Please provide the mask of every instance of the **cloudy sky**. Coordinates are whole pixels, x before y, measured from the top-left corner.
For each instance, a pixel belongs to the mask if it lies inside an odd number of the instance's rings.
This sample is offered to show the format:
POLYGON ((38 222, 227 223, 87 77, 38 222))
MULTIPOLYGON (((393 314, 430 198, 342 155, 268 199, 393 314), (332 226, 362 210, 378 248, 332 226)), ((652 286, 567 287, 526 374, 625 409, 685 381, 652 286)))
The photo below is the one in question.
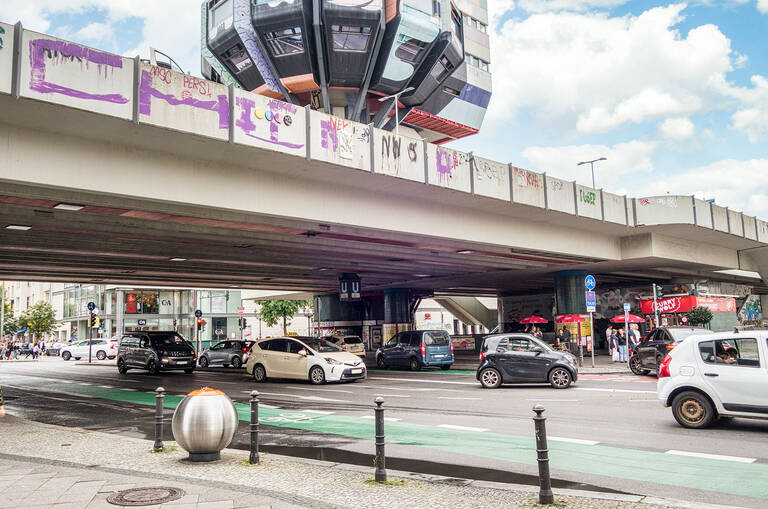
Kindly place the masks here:
MULTIPOLYGON (((679 193, 714 199, 720 204, 768 219, 768 55, 765 36, 768 31, 768 0, 692 0, 686 3, 615 0, 489 0, 494 93, 482 132, 452 146, 507 163, 590 184, 589 166, 576 167, 576 162, 605 156, 609 160, 596 164, 597 185, 613 192, 641 195, 679 193)), ((199 1, 192 0, 0 0, 0 20, 12 23, 20 19, 26 27, 121 54, 147 56, 150 45, 171 54, 184 69, 199 75, 199 1)))

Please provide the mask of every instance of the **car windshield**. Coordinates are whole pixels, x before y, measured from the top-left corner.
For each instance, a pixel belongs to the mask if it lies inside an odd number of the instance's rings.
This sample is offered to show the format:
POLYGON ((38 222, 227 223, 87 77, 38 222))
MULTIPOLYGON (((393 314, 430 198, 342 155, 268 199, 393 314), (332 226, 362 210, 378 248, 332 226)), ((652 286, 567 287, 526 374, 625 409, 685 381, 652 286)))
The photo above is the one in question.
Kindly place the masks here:
POLYGON ((440 331, 434 331, 430 332, 424 332, 424 342, 426 346, 448 346, 450 343, 450 336, 446 332, 440 331))
POLYGON ((682 328, 680 329, 668 329, 675 342, 679 342, 688 337, 693 335, 704 334, 711 334, 714 332, 708 329, 694 328, 682 328))
POLYGON ((313 350, 320 353, 340 352, 344 350, 325 340, 321 339, 313 338, 302 338, 301 341, 303 342, 313 350))
POLYGON ((348 336, 344 338, 344 342, 347 344, 358 344, 362 343, 362 339, 356 336, 348 336))
POLYGON ((151 338, 153 343, 157 346, 161 346, 182 345, 188 346, 186 341, 181 337, 175 334, 171 333, 166 335, 152 335, 151 338))

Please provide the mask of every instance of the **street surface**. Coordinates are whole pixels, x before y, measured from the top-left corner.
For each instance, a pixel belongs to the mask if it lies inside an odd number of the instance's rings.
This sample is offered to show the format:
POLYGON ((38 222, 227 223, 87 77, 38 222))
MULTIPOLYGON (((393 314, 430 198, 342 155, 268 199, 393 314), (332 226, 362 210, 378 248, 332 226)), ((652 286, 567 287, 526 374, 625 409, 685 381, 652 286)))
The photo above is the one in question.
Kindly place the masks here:
MULTIPOLYGON (((708 430, 687 430, 677 425, 670 412, 655 400, 655 378, 626 375, 582 375, 574 388, 556 391, 547 385, 507 386, 494 390, 481 389, 473 373, 429 371, 416 372, 371 370, 367 381, 319 386, 298 382, 270 382, 258 385, 241 371, 221 368, 186 374, 173 372, 154 377, 138 370, 121 377, 113 364, 91 366, 47 358, 36 363, 0 363, 0 379, 9 412, 31 420, 145 437, 153 433, 154 388, 162 386, 167 390, 166 408, 173 409, 183 395, 204 385, 223 390, 237 403, 242 428, 247 424, 249 392, 257 389, 261 394, 262 449, 283 454, 369 465, 373 449, 373 397, 380 395, 385 398, 388 468, 479 479, 535 484, 536 463, 531 407, 540 402, 546 409, 551 465, 556 486, 611 490, 743 507, 765 507, 768 502, 768 422, 737 419, 720 423, 708 430)), ((247 448, 247 443, 240 438, 232 447, 247 448)))

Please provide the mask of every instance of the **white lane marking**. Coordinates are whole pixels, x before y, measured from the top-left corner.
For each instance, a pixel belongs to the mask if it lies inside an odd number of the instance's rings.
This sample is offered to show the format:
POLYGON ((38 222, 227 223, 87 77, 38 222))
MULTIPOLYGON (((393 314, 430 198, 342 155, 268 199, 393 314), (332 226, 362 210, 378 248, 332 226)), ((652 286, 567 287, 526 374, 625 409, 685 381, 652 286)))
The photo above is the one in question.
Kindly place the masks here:
POLYGON ((595 445, 599 444, 599 441, 596 441, 580 439, 560 437, 548 436, 547 439, 552 441, 572 443, 586 445, 595 445))
POLYGON ((352 403, 352 402, 346 400, 342 400, 329 398, 325 398, 317 396, 307 396, 295 394, 282 393, 260 392, 259 394, 261 395, 276 396, 292 398, 297 398, 302 400, 311 401, 339 402, 352 403))
POLYGON ((83 385, 93 385, 92 383, 86 382, 77 382, 78 384, 83 385))
POLYGON ((536 399, 530 398, 532 399, 527 399, 527 401, 542 402, 577 402, 580 400, 576 399, 536 399))
MULTIPOLYGON (((384 421, 395 422, 401 421, 401 419, 399 418, 384 417, 384 421)), ((364 416, 360 416, 360 418, 365 419, 374 419, 375 417, 376 416, 366 415, 364 416)))
POLYGON ((315 410, 307 409, 299 409, 295 411, 298 412, 303 412, 320 414, 325 415, 330 415, 335 413, 336 412, 328 411, 315 410))
POLYGON ((446 424, 441 424, 436 427, 461 431, 466 431, 483 432, 488 430, 485 428, 469 427, 446 424))
POLYGON ((69 380, 59 380, 59 382, 68 384, 75 383, 69 380))
POLYGON ((448 389, 432 388, 415 388, 407 386, 398 387, 394 386, 370 385, 372 386, 360 386, 365 389, 376 390, 382 389, 387 390, 392 390, 408 392, 419 392, 440 391, 444 391, 448 389))
POLYGON ((476 397, 439 397, 436 399, 451 400, 479 400, 482 398, 476 397))
POLYGON ((576 390, 598 392, 625 393, 644 394, 656 394, 656 391, 631 390, 621 389, 611 389, 597 388, 579 387, 575 387, 571 390, 576 390))
POLYGON ((411 397, 410 395, 406 395, 388 394, 380 394, 382 397, 387 398, 409 398, 411 397))
POLYGON ((292 387, 292 389, 303 390, 313 391, 326 392, 337 392, 342 393, 353 394, 353 391, 344 390, 336 389, 320 389, 316 388, 300 387, 292 387))
POLYGON ((751 458, 712 454, 691 452, 678 450, 667 450, 666 454, 678 455, 680 456, 697 457, 709 459, 723 460, 728 461, 744 463, 752 463, 758 460, 755 458, 751 458))
POLYGON ((479 382, 460 382, 456 381, 436 380, 415 379, 405 378, 383 377, 375 377, 369 376, 368 379, 373 380, 380 380, 401 381, 405 382, 428 383, 446 384, 459 385, 466 385, 479 386, 479 382))
POLYGON ((131 388, 121 388, 121 390, 128 391, 137 391, 137 389, 131 388))
POLYGON ((114 386, 104 385, 100 385, 97 387, 109 389, 113 389, 115 388, 114 386))

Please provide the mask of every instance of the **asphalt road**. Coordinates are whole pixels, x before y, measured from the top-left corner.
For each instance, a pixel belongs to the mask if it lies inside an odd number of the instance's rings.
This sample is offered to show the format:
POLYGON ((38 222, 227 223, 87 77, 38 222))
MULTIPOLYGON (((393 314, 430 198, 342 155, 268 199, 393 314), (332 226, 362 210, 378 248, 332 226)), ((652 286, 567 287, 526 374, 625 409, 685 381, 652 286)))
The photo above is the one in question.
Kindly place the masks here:
POLYGON ((246 422, 250 390, 260 391, 263 449, 276 452, 370 465, 372 450, 374 396, 385 398, 389 467, 463 477, 535 483, 536 465, 531 408, 538 403, 545 405, 553 475, 561 486, 605 489, 745 507, 765 507, 768 502, 768 421, 733 419, 706 430, 687 430, 677 425, 670 412, 655 400, 655 378, 617 375, 582 375, 575 387, 558 391, 546 385, 507 386, 494 390, 481 389, 473 374, 435 371, 370 371, 367 381, 316 386, 307 383, 279 381, 257 384, 242 372, 223 368, 187 374, 176 372, 154 377, 138 370, 121 377, 111 365, 89 366, 52 358, 34 363, 2 363, 0 375, 9 411, 32 420, 144 436, 153 434, 153 390, 161 384, 167 391, 168 416, 182 395, 205 385, 225 391, 237 404, 242 423, 233 446, 247 447, 246 422))

